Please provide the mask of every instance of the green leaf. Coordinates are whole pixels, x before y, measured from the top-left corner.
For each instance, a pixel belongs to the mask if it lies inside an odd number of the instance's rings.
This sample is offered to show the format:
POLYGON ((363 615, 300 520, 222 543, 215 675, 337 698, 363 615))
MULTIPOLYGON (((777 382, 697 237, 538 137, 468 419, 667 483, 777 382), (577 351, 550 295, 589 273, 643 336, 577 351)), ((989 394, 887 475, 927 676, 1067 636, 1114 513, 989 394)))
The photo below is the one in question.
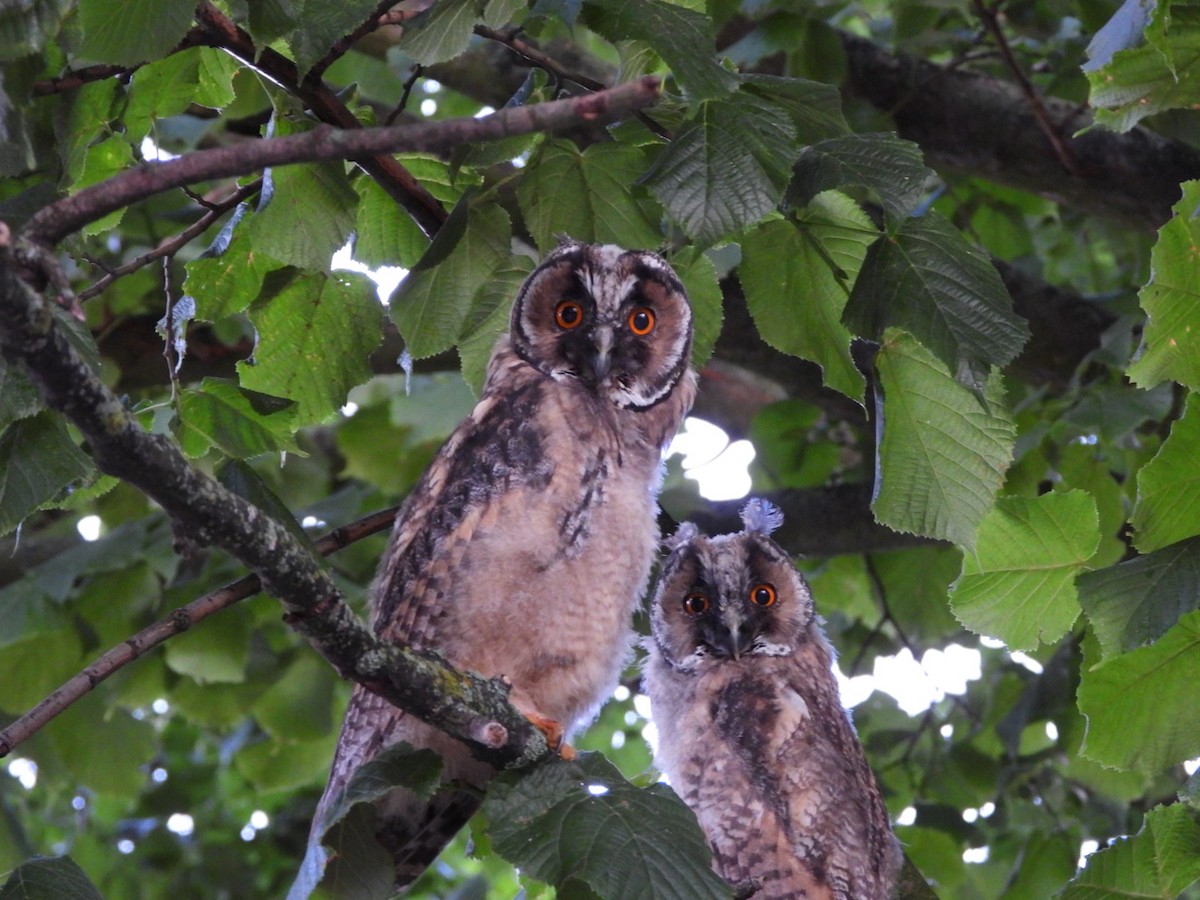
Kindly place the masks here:
POLYGON ((691 357, 693 367, 699 369, 711 356, 722 327, 723 319, 723 295, 715 266, 709 257, 695 248, 688 248, 672 257, 671 263, 686 290, 693 316, 693 337, 691 357))
POLYGON ((0 356, 0 431, 16 420, 30 417, 44 408, 44 404, 36 387, 29 378, 24 368, 19 364, 10 363, 0 356))
MULTIPOLYGON (((842 101, 840 92, 835 85, 801 78, 788 78, 758 74, 741 75, 741 90, 760 97, 780 107, 791 119, 796 128, 797 140, 805 145, 848 134, 850 130, 842 113, 842 101)), ((859 134, 858 138, 872 137, 859 134)))
POLYGON ((474 0, 441 0, 407 23, 404 34, 398 46, 420 65, 430 65, 454 58, 466 49, 471 39, 473 28, 476 22, 478 3, 474 0))
POLYGON ((795 153, 795 127, 776 105, 744 91, 736 96, 703 102, 690 122, 673 138, 644 177, 644 182, 686 233, 701 244, 712 244, 729 234, 755 222, 774 209, 784 190, 795 153))
POLYGON ((495 850, 525 872, 558 887, 573 881, 583 882, 598 895, 611 900, 649 899, 666 897, 731 898, 732 890, 712 872, 709 847, 692 813, 666 785, 656 784, 642 790, 628 783, 600 754, 584 753, 573 762, 551 761, 524 773, 503 772, 491 785, 483 806, 495 850), (607 789, 597 796, 587 789, 593 784, 607 789))
POLYGON ((491 203, 467 208, 465 226, 457 240, 448 225, 439 232, 421 262, 401 283, 391 301, 390 312, 412 356, 417 360, 447 350, 458 340, 476 294, 510 258, 508 214, 499 206, 491 203))
POLYGON ((932 172, 924 164, 918 145, 889 133, 869 133, 835 137, 805 148, 795 164, 795 174, 785 199, 786 203, 803 206, 822 191, 853 185, 866 187, 878 197, 887 217, 890 232, 894 233, 910 214, 921 198, 932 172))
POLYGON ((282 263, 253 248, 250 236, 243 228, 222 251, 213 255, 206 254, 185 264, 186 277, 182 289, 196 301, 196 319, 213 322, 245 310, 257 297, 267 273, 282 267, 282 263))
POLYGON ((253 615, 248 607, 243 604, 229 607, 217 615, 211 616, 166 643, 165 660, 171 670, 203 684, 221 683, 238 684, 244 681, 246 666, 249 656, 249 644, 254 625, 253 615))
POLYGON ((191 25, 195 7, 193 0, 79 0, 79 15, 84 38, 78 55, 94 62, 130 66, 164 57, 180 42, 191 25))
MULTIPOLYGON (((132 150, 126 140, 120 135, 112 135, 104 140, 92 145, 87 148, 82 168, 78 177, 71 186, 71 191, 76 192, 105 180, 133 166, 132 150)), ((122 219, 125 211, 124 207, 112 212, 100 219, 86 224, 82 230, 85 235, 94 235, 106 233, 116 227, 122 219)))
POLYGON ((335 750, 335 734, 330 734, 318 740, 273 739, 242 747, 235 758, 236 770, 251 783, 255 789, 264 793, 294 792, 310 788, 328 778, 330 762, 335 750))
POLYGON ((0 900, 103 900, 103 896, 83 871, 69 856, 54 857, 35 857, 14 869, 0 889, 0 900))
POLYGON ((183 451, 192 457, 203 455, 210 446, 215 446, 228 456, 244 460, 264 453, 281 451, 300 452, 293 433, 296 427, 296 407, 294 402, 247 391, 224 379, 206 378, 198 389, 188 389, 181 392, 178 405, 179 417, 177 434, 183 451))
POLYGON ((248 221, 248 237, 256 250, 282 262, 315 271, 328 271, 333 254, 345 244, 354 226, 357 195, 349 184, 342 162, 282 166, 272 169, 273 189, 270 202, 248 221))
POLYGON ((334 674, 328 663, 312 652, 302 652, 291 665, 284 670, 277 681, 258 698, 251 711, 255 718, 265 731, 276 738, 292 741, 310 741, 329 735, 333 727, 332 705, 334 674))
POLYGON ((403 741, 392 745, 355 770, 348 783, 327 811, 321 823, 324 829, 339 821, 357 804, 372 802, 401 786, 424 800, 431 798, 441 784, 442 759, 434 750, 416 749, 403 741))
POLYGON ((829 192, 818 197, 792 221, 769 221, 747 234, 742 241, 743 259, 738 271, 748 307, 763 340, 780 351, 817 363, 822 369, 825 384, 862 404, 865 382, 850 356, 851 335, 841 321, 851 282, 856 277, 876 232, 865 214, 846 196, 829 192))
POLYGON ((737 75, 720 65, 715 56, 713 22, 705 15, 664 0, 589 0, 584 6, 584 15, 588 26, 610 41, 646 40, 667 64, 687 97, 693 101, 721 97, 733 91, 737 85, 737 75))
POLYGON ((556 246, 558 235, 566 234, 577 240, 598 243, 616 243, 627 248, 655 248, 663 240, 652 204, 637 200, 629 187, 645 169, 645 159, 640 149, 613 142, 594 144, 581 152, 572 141, 552 140, 545 142, 528 166, 517 192, 526 223, 538 247, 545 252, 556 246))
POLYGON ((0 435, 0 534, 5 534, 14 529, 27 516, 59 495, 72 484, 90 476, 94 470, 91 460, 78 448, 68 433, 62 419, 48 411, 11 423, 0 435))
POLYGON ((989 366, 1004 367, 1016 357, 1030 335, 1026 322, 1013 312, 1011 298, 990 260, 967 242, 954 226, 933 210, 920 219, 908 219, 893 235, 880 238, 869 250, 844 311, 844 321, 856 334, 877 340, 887 326, 903 327, 937 355, 961 382, 982 393, 989 366))
POLYGON ((46 733, 46 739, 68 771, 73 782, 92 791, 130 800, 146 785, 147 776, 143 768, 156 752, 158 742, 155 727, 149 721, 136 719, 126 710, 111 708, 103 696, 93 693, 70 707, 54 721, 46 733))
POLYGON ((1016 497, 1001 498, 979 524, 974 549, 964 555, 962 573, 951 589, 950 602, 955 616, 970 630, 1004 640, 1011 649, 1033 649, 1040 643, 1052 643, 1068 631, 1080 613, 1074 581, 1099 544, 1098 518, 1094 500, 1087 492, 1078 490, 1065 493, 1051 493, 1032 498, 1016 497))
POLYGON ((1151 5, 1153 10, 1145 32, 1145 41, 1136 46, 1119 50, 1102 66, 1084 66, 1090 85, 1090 104, 1096 111, 1096 123, 1120 132, 1128 131, 1144 118, 1172 108, 1192 108, 1200 86, 1200 8, 1195 3, 1161 0, 1151 5))
POLYGON ((1077 582, 1081 605, 1100 643, 1105 663, 1117 655, 1159 639, 1185 615, 1200 607, 1200 538, 1194 538, 1109 567, 1081 575, 1077 582))
POLYGON ((139 67, 131 79, 128 94, 128 103, 125 113, 125 140, 132 145, 138 145, 150 130, 155 120, 179 114, 187 110, 197 91, 200 78, 201 48, 189 48, 155 62, 139 67))
POLYGON ((508 330, 511 308, 519 289, 534 267, 533 261, 528 256, 511 256, 508 262, 494 272, 491 277, 477 292, 468 311, 457 348, 460 359, 463 378, 476 396, 480 395, 485 379, 486 369, 496 342, 500 335, 508 330))
POLYGON ((376 0, 342 0, 336 3, 330 3, 325 0, 294 0, 294 29, 287 34, 287 41, 294 54, 299 76, 303 78, 314 64, 325 55, 338 40, 347 35, 367 19, 379 4, 376 0))
POLYGON ((233 103, 236 97, 233 81, 240 69, 238 62, 229 54, 223 51, 208 47, 200 47, 199 52, 200 58, 198 90, 193 99, 199 105, 214 109, 221 109, 233 103))
POLYGON ((1200 472, 1195 464, 1200 457, 1200 401, 1190 394, 1182 417, 1172 424, 1170 435, 1150 462, 1139 470, 1137 478, 1137 501, 1131 521, 1135 530, 1134 545, 1144 554, 1200 534, 1200 472))
POLYGON ((295 400, 297 405, 297 424, 320 421, 344 404, 348 390, 370 378, 368 357, 381 341, 381 309, 375 297, 373 284, 360 275, 339 271, 331 275, 313 274, 296 279, 267 304, 251 310, 251 318, 260 336, 253 363, 237 363, 241 386, 263 394, 295 400))
POLYGON ((1156 774, 1167 767, 1200 755, 1200 704, 1195 703, 1194 688, 1200 681, 1200 609, 1184 615, 1159 641, 1083 670, 1077 694, 1079 708, 1089 721, 1082 754, 1102 764, 1156 774))
POLYGON ((52 632, 44 631, 7 645, 0 657, 0 710, 13 715, 22 714, 75 674, 83 665, 82 657, 83 649, 79 637, 73 628, 65 627, 52 632))
POLYGON ((1200 877, 1200 825, 1194 812, 1181 803, 1152 808, 1146 813, 1141 830, 1132 837, 1123 837, 1088 857, 1083 869, 1058 896, 1062 900, 1120 900, 1124 898, 1162 898, 1168 900, 1178 897, 1200 877))
POLYGON ((872 508, 878 521, 895 530, 946 539, 968 548, 973 545, 976 527, 991 508, 1012 457, 1015 429, 1005 406, 1000 375, 993 373, 986 386, 986 404, 952 378, 948 369, 911 335, 890 328, 875 360, 883 393, 883 437, 877 452, 877 486, 872 508))
POLYGON ((1160 229, 1158 240, 1151 254, 1152 279, 1139 292, 1140 302, 1148 317, 1138 356, 1128 370, 1129 377, 1140 387, 1150 388, 1166 380, 1174 380, 1194 390, 1200 389, 1200 266, 1196 266, 1196 247, 1200 245, 1200 221, 1196 214, 1200 204, 1200 180, 1182 183, 1183 196, 1173 208, 1173 218, 1160 229))

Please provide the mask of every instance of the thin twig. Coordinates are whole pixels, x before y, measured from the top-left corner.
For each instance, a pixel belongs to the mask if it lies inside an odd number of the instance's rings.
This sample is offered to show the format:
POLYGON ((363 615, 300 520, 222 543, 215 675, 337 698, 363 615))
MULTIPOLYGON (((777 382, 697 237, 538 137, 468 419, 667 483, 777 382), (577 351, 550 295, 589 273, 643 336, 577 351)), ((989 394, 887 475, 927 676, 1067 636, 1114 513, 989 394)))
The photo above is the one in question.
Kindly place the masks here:
POLYGON ((46 96, 76 89, 86 84, 129 73, 132 69, 121 66, 104 64, 90 66, 69 72, 61 76, 35 81, 31 92, 34 97, 46 96))
POLYGON ((1005 63, 1016 79, 1038 124, 1063 168, 1069 175, 1076 176, 1080 174, 1079 167, 1070 148, 1064 140, 1036 89, 1017 60, 999 22, 999 13, 1003 0, 990 7, 981 0, 973 0, 973 5, 983 21, 985 28, 991 35, 1005 63))
POLYGON ((474 26, 474 33, 478 36, 503 44, 533 65, 546 71, 560 79, 572 82, 590 91, 600 91, 606 88, 605 84, 568 69, 560 63, 531 44, 517 37, 515 32, 505 32, 481 24, 474 26))
POLYGON ((654 102, 659 96, 660 79, 650 76, 595 94, 500 110, 482 118, 463 118, 386 127, 339 129, 324 125, 304 133, 193 152, 166 162, 140 165, 40 209, 21 230, 24 239, 40 245, 52 245, 87 224, 111 212, 161 192, 192 183, 247 174, 270 166, 326 160, 359 159, 377 154, 401 152, 440 152, 460 145, 537 132, 554 132, 580 124, 611 121, 654 102))
MULTIPOLYGON (((261 583, 257 575, 249 575, 176 609, 156 622, 109 650, 46 697, 28 712, 0 731, 0 758, 9 753, 116 672, 146 654, 149 650, 182 633, 206 618, 260 592, 261 583)), ((323 556, 327 556, 359 540, 388 528, 394 520, 399 506, 371 514, 333 531, 314 542, 315 549, 323 556)))
POLYGON ((419 11, 401 10, 391 10, 398 0, 383 0, 372 14, 363 22, 347 35, 335 42, 327 53, 311 67, 306 78, 320 79, 327 69, 347 52, 361 39, 385 24, 400 24, 417 15, 419 11))
POLYGON ((424 72, 424 67, 418 64, 413 66, 410 74, 403 85, 401 96, 396 106, 385 120, 384 125, 389 126, 393 125, 406 108, 416 83, 424 72))
MULTIPOLYGON (((185 245, 208 229, 218 217, 260 191, 263 183, 260 178, 238 188, 224 200, 206 203, 207 211, 192 224, 178 234, 159 243, 157 247, 116 268, 111 268, 97 260, 87 259, 105 271, 104 276, 78 294, 78 301, 83 302, 99 294, 119 278, 137 271, 160 257, 171 257, 185 245)), ((190 196, 195 192, 188 191, 190 196)))

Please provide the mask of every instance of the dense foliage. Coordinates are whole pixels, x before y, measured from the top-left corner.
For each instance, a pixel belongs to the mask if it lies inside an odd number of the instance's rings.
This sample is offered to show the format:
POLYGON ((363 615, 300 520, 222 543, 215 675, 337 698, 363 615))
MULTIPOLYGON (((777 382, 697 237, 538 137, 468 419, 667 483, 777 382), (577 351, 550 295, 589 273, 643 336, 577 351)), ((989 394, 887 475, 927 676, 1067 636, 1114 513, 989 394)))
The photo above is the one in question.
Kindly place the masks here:
MULTIPOLYGON (((148 430, 303 542, 398 502, 471 402, 516 286, 558 234, 663 250, 685 281, 696 311, 701 416, 754 443, 753 488, 785 508, 784 542, 800 556, 847 676, 869 673, 876 659, 963 646, 980 652, 979 677, 914 716, 878 689, 853 714, 910 859, 943 897, 1178 897, 1200 877, 1200 790, 1183 763, 1200 756, 1200 413, 1189 392, 1200 387, 1199 183, 1197 90, 1200 20, 1189 2, 804 0, 443 0, 390 7, 375 0, 36 0, 0 7, 0 261, 54 304, 53 327, 148 430), (355 154, 263 170, 265 139, 389 123, 444 122, 460 138, 437 153, 355 154), (566 128, 478 140, 491 108, 530 109, 650 74, 664 79, 657 103, 604 126, 581 105, 566 128), (139 182, 169 154, 196 161, 219 147, 234 161, 224 174, 162 192, 139 182), (410 269, 384 307, 370 277, 330 265, 347 241, 361 265, 410 269), (133 185, 113 206, 88 186, 133 185)), ((126 655, 82 698, 10 751, 0 782, 0 872, 15 869, 0 896, 280 896, 295 876, 350 686, 285 622, 273 597, 193 603, 247 573, 236 550, 136 490, 116 451, 40 393, 52 369, 31 372, 8 312, 0 326, 0 724, 9 724, 110 648, 126 655)), ((645 713, 634 672, 578 746, 605 754, 504 775, 473 824, 413 892, 425 896, 600 896, 720 896, 686 812, 648 772, 645 713)), ((359 609, 385 537, 353 541, 328 558, 328 572, 359 609)), ((663 503, 669 517, 734 528, 733 505, 704 502, 672 462, 663 503)), ((379 861, 364 856, 351 896, 370 896, 379 861)))

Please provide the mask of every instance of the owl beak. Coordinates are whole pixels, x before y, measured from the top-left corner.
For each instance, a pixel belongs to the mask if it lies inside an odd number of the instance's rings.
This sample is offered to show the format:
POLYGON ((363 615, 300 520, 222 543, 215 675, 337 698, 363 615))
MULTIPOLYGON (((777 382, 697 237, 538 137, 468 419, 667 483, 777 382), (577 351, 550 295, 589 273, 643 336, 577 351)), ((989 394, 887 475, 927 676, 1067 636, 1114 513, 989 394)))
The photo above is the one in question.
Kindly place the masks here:
POLYGON ((595 333, 594 351, 588 360, 591 373, 596 383, 601 382, 607 375, 611 368, 611 353, 613 342, 613 334, 610 329, 602 328, 595 333))
POLYGON ((736 660, 749 651, 753 645, 755 636, 749 623, 736 621, 714 623, 705 636, 707 642, 718 655, 736 660))

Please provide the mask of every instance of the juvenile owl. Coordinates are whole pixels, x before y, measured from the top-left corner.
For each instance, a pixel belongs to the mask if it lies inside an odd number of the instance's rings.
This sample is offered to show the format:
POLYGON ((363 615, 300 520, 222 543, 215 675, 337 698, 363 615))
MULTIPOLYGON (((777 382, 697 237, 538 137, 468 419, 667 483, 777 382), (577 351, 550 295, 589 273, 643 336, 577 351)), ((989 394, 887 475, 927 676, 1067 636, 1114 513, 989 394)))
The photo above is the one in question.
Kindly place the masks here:
MULTIPOLYGON (((532 719, 559 723, 565 732, 588 720, 613 689, 632 648, 631 612, 644 593, 658 538, 656 496, 660 485, 662 452, 694 400, 695 376, 689 362, 693 320, 684 289, 668 263, 653 253, 569 242, 552 251, 524 282, 511 311, 510 328, 493 349, 483 394, 472 412, 449 437, 402 507, 372 591, 372 626, 382 637, 438 653, 457 667, 512 681, 511 701, 532 719)), ((495 774, 463 745, 359 686, 354 690, 313 830, 319 834, 322 816, 357 768, 398 740, 437 751, 445 758, 444 779, 479 789, 495 774)), ((397 789, 380 802, 379 842, 393 855, 397 887, 407 884, 427 866, 478 806, 478 791, 444 788, 431 804, 397 789)))
POLYGON ((731 883, 758 882, 755 898, 807 898, 811 900, 884 900, 889 897, 901 857, 880 792, 846 713, 831 668, 834 654, 820 627, 809 591, 785 552, 768 535, 783 521, 779 511, 764 501, 753 500, 743 509, 743 532, 710 538, 685 523, 674 536, 651 609, 652 639, 644 677, 659 735, 657 761, 678 793, 695 812, 713 848, 715 869, 731 883))

